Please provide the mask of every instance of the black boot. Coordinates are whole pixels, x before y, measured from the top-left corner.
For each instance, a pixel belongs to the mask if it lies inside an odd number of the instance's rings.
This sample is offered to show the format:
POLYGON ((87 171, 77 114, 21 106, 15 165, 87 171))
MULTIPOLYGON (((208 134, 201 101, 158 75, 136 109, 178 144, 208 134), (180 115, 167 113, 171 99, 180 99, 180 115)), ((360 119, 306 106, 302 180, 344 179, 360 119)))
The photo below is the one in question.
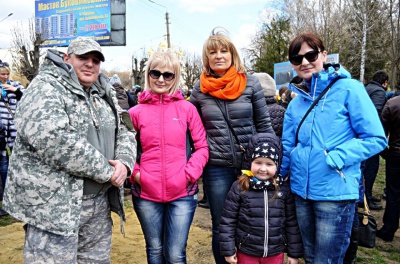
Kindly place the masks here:
POLYGON ((352 228, 350 240, 350 243, 346 252, 344 259, 343 264, 355 264, 356 262, 357 257, 358 241, 358 227, 354 227, 354 225, 352 228))

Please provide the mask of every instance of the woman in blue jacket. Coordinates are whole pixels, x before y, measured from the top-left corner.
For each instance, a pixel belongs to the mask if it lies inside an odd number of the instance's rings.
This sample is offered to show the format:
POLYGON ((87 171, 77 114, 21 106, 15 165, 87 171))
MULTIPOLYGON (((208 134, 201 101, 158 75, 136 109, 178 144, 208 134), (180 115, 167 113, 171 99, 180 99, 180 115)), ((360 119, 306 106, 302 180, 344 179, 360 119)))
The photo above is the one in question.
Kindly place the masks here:
POLYGON ((361 176, 360 162, 383 150, 387 144, 383 129, 376 111, 363 86, 359 81, 352 79, 349 73, 337 64, 326 64, 327 52, 321 39, 312 33, 305 33, 297 36, 292 40, 289 49, 289 58, 298 76, 294 78, 288 88, 299 94, 289 105, 284 118, 283 140, 284 154, 281 172, 282 176, 288 176, 289 172, 292 191, 295 196, 296 211, 304 249, 304 256, 306 263, 343 263, 343 258, 349 243, 356 201, 360 197, 358 188, 361 176), (299 124, 312 104, 331 82, 340 77, 327 91, 306 117, 298 130, 299 124))

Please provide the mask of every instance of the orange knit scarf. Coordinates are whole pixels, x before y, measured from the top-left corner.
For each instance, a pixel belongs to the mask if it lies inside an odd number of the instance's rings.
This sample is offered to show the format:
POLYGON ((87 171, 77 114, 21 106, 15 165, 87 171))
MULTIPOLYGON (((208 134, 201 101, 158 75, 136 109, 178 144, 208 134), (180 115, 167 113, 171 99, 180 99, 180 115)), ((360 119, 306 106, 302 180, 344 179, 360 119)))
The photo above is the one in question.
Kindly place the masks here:
POLYGON ((235 67, 231 66, 229 70, 220 78, 215 78, 211 76, 206 76, 205 71, 203 71, 200 77, 200 88, 203 93, 208 93, 213 96, 220 99, 227 100, 233 100, 238 98, 243 92, 246 86, 246 75, 242 73, 238 73, 235 67))

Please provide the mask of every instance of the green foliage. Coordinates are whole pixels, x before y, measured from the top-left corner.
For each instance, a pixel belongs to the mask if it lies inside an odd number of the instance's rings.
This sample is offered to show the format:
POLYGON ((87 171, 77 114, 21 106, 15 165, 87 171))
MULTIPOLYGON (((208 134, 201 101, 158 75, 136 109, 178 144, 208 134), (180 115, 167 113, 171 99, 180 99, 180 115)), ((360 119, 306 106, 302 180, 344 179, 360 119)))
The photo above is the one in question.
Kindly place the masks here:
POLYGON ((273 76, 274 72, 274 64, 280 62, 288 60, 288 47, 290 39, 289 38, 291 32, 289 19, 282 16, 275 18, 269 23, 264 23, 256 38, 252 41, 251 48, 247 49, 246 51, 250 58, 251 66, 251 70, 257 72, 265 72, 273 76))

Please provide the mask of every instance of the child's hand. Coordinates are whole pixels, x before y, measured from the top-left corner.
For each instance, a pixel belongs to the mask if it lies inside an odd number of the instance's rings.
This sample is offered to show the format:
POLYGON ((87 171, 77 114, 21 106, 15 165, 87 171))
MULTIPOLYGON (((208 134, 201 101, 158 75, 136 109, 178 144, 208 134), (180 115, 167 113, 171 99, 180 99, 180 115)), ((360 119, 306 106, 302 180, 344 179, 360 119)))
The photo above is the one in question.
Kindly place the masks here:
POLYGON ((230 264, 237 264, 237 258, 235 253, 233 256, 225 257, 225 261, 229 263, 230 264))
POLYGON ((299 259, 295 258, 288 257, 287 260, 287 264, 298 264, 298 260, 299 259))
POLYGON ((7 91, 15 92, 17 89, 18 88, 8 84, 2 84, 2 87, 7 91))

